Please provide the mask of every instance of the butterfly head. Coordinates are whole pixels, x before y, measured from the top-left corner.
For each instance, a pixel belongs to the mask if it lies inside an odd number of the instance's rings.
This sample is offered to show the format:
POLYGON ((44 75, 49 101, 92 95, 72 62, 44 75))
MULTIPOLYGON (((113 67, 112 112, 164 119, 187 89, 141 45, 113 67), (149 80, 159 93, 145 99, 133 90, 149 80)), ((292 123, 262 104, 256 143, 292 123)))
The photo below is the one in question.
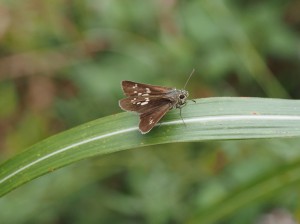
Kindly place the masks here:
POLYGON ((187 99, 189 95, 188 91, 184 90, 177 90, 178 92, 178 96, 177 103, 176 107, 179 108, 185 105, 186 103, 186 99, 187 99))

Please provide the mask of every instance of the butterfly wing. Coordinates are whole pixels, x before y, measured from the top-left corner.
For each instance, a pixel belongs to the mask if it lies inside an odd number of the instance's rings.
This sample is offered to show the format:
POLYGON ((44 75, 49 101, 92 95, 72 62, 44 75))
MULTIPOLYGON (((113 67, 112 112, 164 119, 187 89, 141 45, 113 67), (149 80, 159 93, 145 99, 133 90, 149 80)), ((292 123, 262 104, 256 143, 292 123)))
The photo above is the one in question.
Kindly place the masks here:
POLYGON ((157 97, 153 96, 150 96, 146 97, 129 97, 119 100, 119 105, 123 110, 127 111, 131 111, 136 112, 140 114, 142 114, 148 111, 151 111, 160 107, 163 105, 169 105, 169 107, 171 107, 172 101, 171 101, 167 98, 157 97))
POLYGON ((140 114, 140 118, 139 129, 143 135, 149 132, 155 125, 170 109, 170 105, 168 104, 164 104, 158 107, 154 108, 153 109, 144 113, 140 114))
POLYGON ((145 101, 145 97, 127 97, 129 98, 122 99, 118 102, 120 106, 123 110, 136 112, 140 114, 140 120, 139 127, 140 131, 144 134, 149 132, 155 125, 172 107, 172 103, 168 99, 157 97, 148 97, 150 101, 145 101), (144 104, 142 103, 147 103, 148 104, 144 104))
POLYGON ((174 90, 173 88, 138 83, 130 81, 122 81, 122 88, 124 93, 127 97, 119 101, 119 105, 123 110, 136 112, 140 114, 140 119, 139 128, 142 134, 148 133, 163 116, 173 107, 174 101, 167 94, 174 90))
POLYGON ((151 85, 140 83, 129 81, 122 81, 122 87, 123 91, 126 96, 141 96, 156 95, 160 95, 165 94, 174 89, 172 88, 160 86, 151 85))

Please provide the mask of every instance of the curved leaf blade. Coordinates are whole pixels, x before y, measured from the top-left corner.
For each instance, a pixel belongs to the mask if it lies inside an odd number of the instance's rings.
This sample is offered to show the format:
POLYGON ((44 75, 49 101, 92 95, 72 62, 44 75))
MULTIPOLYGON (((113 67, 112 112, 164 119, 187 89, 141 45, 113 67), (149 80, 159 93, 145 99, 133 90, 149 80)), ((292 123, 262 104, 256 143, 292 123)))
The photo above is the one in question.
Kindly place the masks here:
POLYGON ((198 99, 196 103, 190 102, 188 106, 183 109, 182 113, 185 125, 180 118, 178 110, 171 111, 163 120, 159 127, 154 128, 149 134, 143 135, 138 131, 138 116, 130 113, 122 113, 98 119, 53 136, 42 141, 32 146, 27 150, 2 164, 0 167, 0 195, 3 195, 17 187, 37 177, 74 162, 97 155, 101 155, 132 148, 150 145, 177 142, 214 140, 237 139, 271 138, 284 137, 293 137, 300 136, 300 101, 294 100, 271 99, 255 98, 228 98, 216 98, 198 99))

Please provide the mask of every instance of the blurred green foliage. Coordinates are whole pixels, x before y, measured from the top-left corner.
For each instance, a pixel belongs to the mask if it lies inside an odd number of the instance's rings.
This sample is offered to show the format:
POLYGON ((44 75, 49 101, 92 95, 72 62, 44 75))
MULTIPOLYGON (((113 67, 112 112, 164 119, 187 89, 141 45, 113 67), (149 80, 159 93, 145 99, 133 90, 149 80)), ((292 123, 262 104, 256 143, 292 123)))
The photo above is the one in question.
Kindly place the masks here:
MULTIPOLYGON (((277 97, 298 99, 300 95, 299 31, 300 25, 300 4, 297 0, 281 1, 233 1, 197 0, 185 1, 167 0, 139 1, 135 0, 69 1, 56 0, 50 1, 27 0, 23 1, 0 1, 0 160, 4 161, 47 136, 100 117, 120 112, 117 101, 122 97, 120 82, 125 79, 161 85, 182 87, 190 71, 195 68, 196 72, 187 88, 192 97, 235 96, 277 97)), ((291 162, 299 160, 299 139, 284 140, 235 141, 161 145, 128 151, 75 164, 38 179, 0 199, 0 223, 184 223, 188 221, 201 222, 201 212, 224 200, 224 195, 233 194, 245 186, 282 169, 291 162)), ((266 223, 266 215, 277 217, 278 213, 300 222, 299 186, 290 186, 278 192, 269 193, 262 187, 262 197, 249 204, 235 204, 237 211, 226 215, 216 223, 266 223)))

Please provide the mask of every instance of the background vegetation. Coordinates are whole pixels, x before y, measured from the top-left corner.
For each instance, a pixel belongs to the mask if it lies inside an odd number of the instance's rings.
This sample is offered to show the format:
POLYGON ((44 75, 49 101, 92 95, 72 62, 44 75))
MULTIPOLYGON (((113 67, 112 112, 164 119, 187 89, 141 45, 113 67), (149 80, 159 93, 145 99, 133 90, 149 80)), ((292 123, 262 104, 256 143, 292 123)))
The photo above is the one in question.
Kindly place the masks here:
MULTIPOLYGON (((143 1, 132 0, 72 1, 63 0, 43 1, 32 0, 20 1, 2 1, 0 5, 0 156, 1 163, 19 153, 31 145, 51 135, 97 118, 120 112, 117 101, 122 97, 120 81, 125 79, 161 85, 182 87, 190 71, 195 68, 196 72, 187 88, 192 98, 219 96, 243 96, 298 99, 300 95, 299 31, 300 25, 300 1, 246 1, 193 0, 189 1, 163 0, 143 1)), ((164 223, 205 222, 205 217, 218 212, 218 204, 233 199, 230 204, 234 211, 218 216, 215 223, 268 223, 273 218, 278 220, 282 218, 300 221, 299 184, 285 185, 289 177, 279 179, 284 187, 279 191, 268 191, 275 183, 270 181, 258 188, 250 188, 263 179, 270 180, 274 175, 279 174, 291 166, 300 167, 299 139, 276 140, 265 140, 224 141, 214 142, 169 144, 135 149, 83 161, 59 170, 27 184, 0 199, 0 216, 3 223, 164 223), (260 191, 262 196, 245 205, 234 198, 247 187, 245 197, 250 197, 260 191)))

